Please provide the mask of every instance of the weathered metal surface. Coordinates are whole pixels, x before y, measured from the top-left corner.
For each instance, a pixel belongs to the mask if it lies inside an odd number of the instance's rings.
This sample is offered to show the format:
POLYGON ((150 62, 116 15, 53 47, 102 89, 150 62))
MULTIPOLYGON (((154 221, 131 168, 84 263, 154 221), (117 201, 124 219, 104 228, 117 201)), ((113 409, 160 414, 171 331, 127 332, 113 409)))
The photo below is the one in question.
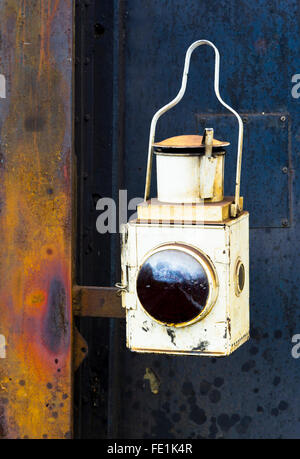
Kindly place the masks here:
MULTIPOLYGON (((145 170, 143 152, 147 150, 148 126, 154 111, 177 92, 184 46, 199 36, 199 30, 222 50, 220 87, 225 100, 229 102, 241 113, 250 113, 249 123, 245 122, 243 165, 241 188, 245 208, 250 211, 250 242, 250 313, 251 321, 250 340, 227 359, 163 356, 136 356, 126 351, 120 356, 120 372, 122 376, 120 417, 115 419, 119 427, 117 435, 124 438, 223 438, 300 437, 299 381, 300 375, 299 359, 294 359, 291 354, 291 337, 300 330, 299 289, 299 254, 295 248, 299 246, 299 205, 300 181, 294 180, 293 189, 289 188, 288 174, 282 172, 282 167, 299 171, 299 100, 291 96, 291 79, 293 74, 299 73, 299 24, 300 6, 298 0, 272 1, 200 1, 194 0, 165 2, 127 1, 128 13, 126 24, 126 138, 123 146, 126 153, 125 174, 130 196, 139 194, 145 170), (147 381, 142 380, 147 368, 151 368, 160 380, 159 394, 153 395, 147 381), (131 140, 139 132, 139 141, 133 144, 131 140), (163 65, 158 64, 158 55, 163 55, 163 65), (289 227, 281 219, 289 218, 289 227)), ((234 179, 232 168, 228 168, 235 160, 233 120, 229 122, 231 137, 217 129, 220 106, 211 102, 213 90, 211 80, 213 71, 211 50, 201 50, 202 57, 195 57, 191 70, 189 91, 183 104, 160 123, 159 139, 172 135, 194 132, 195 120, 193 114, 203 112, 205 107, 209 107, 210 126, 215 128, 215 137, 232 141, 226 157, 226 185, 234 179), (200 90, 199 81, 203 82, 200 90)), ((118 347, 126 337, 123 330, 118 347)))
POLYGON ((73 286, 73 311, 75 315, 83 317, 96 317, 119 318, 125 318, 125 310, 122 308, 120 295, 118 293, 118 288, 112 287, 100 287, 78 286, 73 286))
MULTIPOLYGON (((122 49, 118 50, 119 42, 113 26, 115 20, 114 7, 118 1, 103 2, 96 1, 88 2, 81 0, 76 2, 77 24, 76 51, 76 102, 75 107, 77 119, 75 134, 75 147, 78 160, 78 204, 77 285, 113 285, 121 278, 111 269, 115 256, 112 247, 119 248, 119 237, 108 233, 99 238, 95 224, 97 216, 96 203, 101 197, 110 196, 113 189, 116 200, 118 195, 118 174, 111 174, 112 164, 119 165, 121 172, 122 166, 117 158, 119 154, 117 146, 121 142, 120 129, 112 129, 112 121, 119 114, 112 104, 112 88, 118 86, 118 81, 125 83, 122 72, 118 73, 119 63, 112 56, 118 55, 122 58, 122 49), (95 83, 85 76, 92 74, 95 78, 95 83), (94 64, 101 61, 101 65, 94 64)), ((113 372, 118 373, 118 363, 117 354, 110 359, 108 344, 111 334, 111 320, 106 318, 75 317, 79 331, 87 339, 89 346, 88 356, 75 374, 75 435, 86 438, 104 438, 107 434, 108 411, 117 409, 118 392, 112 397, 112 401, 108 403, 108 373, 114 368, 113 372)), ((115 98, 114 102, 119 108, 121 99, 115 98)), ((117 385, 118 376, 109 385, 117 385)))
MULTIPOLYGON (((291 196, 292 164, 290 145, 290 126, 291 120, 284 111, 275 113, 243 113, 244 131, 244 148, 247 149, 247 154, 243 156, 241 192, 245 199, 245 205, 250 214, 250 228, 285 227, 291 223, 291 196), (267 197, 262 206, 262 190, 267 190, 267 197), (286 173, 282 172, 283 167, 287 168, 286 173), (285 121, 281 121, 284 116, 285 121)), ((208 125, 214 125, 217 133, 230 138, 235 129, 235 118, 224 114, 196 113, 196 122, 199 130, 208 125)), ((225 193, 231 193, 233 189, 231 179, 231 172, 235 165, 235 158, 233 152, 236 145, 236 139, 232 137, 232 143, 233 151, 229 146, 226 150, 225 165, 225 193)))
POLYGON ((71 368, 72 342, 71 275, 72 199, 72 60, 73 2, 69 0, 8 0, 0 0, 1 25, 0 72, 6 79, 6 98, 0 100, 1 139, 0 188, 1 211, 0 216, 0 334, 6 338, 5 358, 0 358, 0 438, 69 438, 72 434, 72 372, 71 368))
MULTIPOLYGON (((85 88, 79 111, 82 115, 81 131, 85 140, 77 149, 81 152, 84 189, 80 261, 81 285, 112 285, 120 277, 115 275, 119 262, 113 249, 119 238, 114 235, 100 235, 96 233, 95 222, 98 215, 94 205, 95 196, 117 196, 111 182, 118 184, 117 174, 121 171, 123 175, 122 189, 128 189, 128 199, 142 195, 141 188, 145 175, 145 159, 151 118, 156 109, 177 93, 185 47, 199 36, 199 30, 222 50, 220 87, 225 100, 243 113, 245 133, 241 193, 245 200, 245 209, 250 210, 251 318, 251 340, 227 359, 199 358, 188 356, 138 355, 124 349, 125 322, 118 320, 109 328, 108 319, 80 319, 90 346, 89 357, 83 362, 79 411, 79 431, 82 436, 95 438, 105 435, 105 424, 108 419, 109 434, 115 438, 224 438, 299 437, 300 427, 299 387, 300 369, 299 360, 291 356, 291 337, 300 331, 300 268, 297 248, 299 244, 299 209, 300 181, 293 178, 300 166, 300 100, 291 96, 293 74, 298 74, 300 41, 299 26, 300 6, 298 0, 260 0, 256 2, 229 0, 173 0, 168 2, 139 0, 91 1, 89 7, 81 0, 78 18, 83 21, 80 88, 85 88), (146 378, 150 370, 161 384, 154 393, 146 378), (93 113, 94 124, 83 119, 86 113, 93 113), (103 26, 101 37, 93 28, 96 24, 103 26), (114 157, 107 153, 113 145, 114 157), (102 109, 90 111, 93 104, 102 109), (108 389, 106 368, 110 371, 108 389), (110 358, 107 350, 109 341, 111 345, 110 358), (157 56, 163 56, 163 66, 157 56), (109 397, 109 412, 105 411, 109 397)), ((195 131, 195 124, 202 134, 204 125, 214 127, 217 138, 232 141, 226 157, 225 194, 232 194, 235 141, 233 120, 220 121, 220 106, 213 102, 211 50, 202 49, 201 56, 194 55, 186 100, 159 124, 158 139, 195 131), (223 124, 231 135, 221 132, 223 124)))

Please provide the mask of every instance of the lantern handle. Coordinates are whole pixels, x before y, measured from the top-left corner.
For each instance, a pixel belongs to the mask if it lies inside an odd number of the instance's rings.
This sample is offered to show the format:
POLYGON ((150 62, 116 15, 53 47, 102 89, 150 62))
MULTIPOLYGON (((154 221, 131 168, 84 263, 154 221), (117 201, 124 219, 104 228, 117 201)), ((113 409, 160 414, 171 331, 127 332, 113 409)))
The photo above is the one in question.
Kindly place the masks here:
POLYGON ((210 46, 214 49, 215 55, 214 89, 217 98, 221 104, 235 115, 238 121, 239 126, 237 158, 236 177, 234 202, 231 206, 231 216, 236 217, 240 212, 240 189, 241 167, 242 158, 243 136, 243 123, 241 117, 236 111, 223 101, 219 92, 219 78, 220 56, 219 51, 213 43, 207 40, 198 40, 191 44, 186 53, 181 87, 176 97, 169 103, 158 110, 153 117, 151 123, 149 140, 148 153, 147 167, 144 200, 147 201, 150 197, 151 176, 152 172, 153 152, 153 146, 155 139, 155 132, 158 119, 167 111, 176 105, 182 98, 185 92, 186 88, 189 69, 191 54, 198 46, 206 44, 210 46))

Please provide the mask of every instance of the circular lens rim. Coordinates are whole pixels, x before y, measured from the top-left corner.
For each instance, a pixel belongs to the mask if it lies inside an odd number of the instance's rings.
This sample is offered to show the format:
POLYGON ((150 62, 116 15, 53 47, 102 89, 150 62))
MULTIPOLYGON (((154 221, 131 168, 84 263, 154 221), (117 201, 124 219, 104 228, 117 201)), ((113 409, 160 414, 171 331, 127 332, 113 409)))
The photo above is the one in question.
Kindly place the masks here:
POLYGON ((244 290, 246 282, 246 270, 245 265, 240 257, 239 256, 236 262, 235 273, 235 290, 236 296, 240 296, 244 290), (239 273, 241 268, 243 269, 244 273, 244 280, 242 288, 240 288, 239 281, 239 273))
POLYGON ((219 292, 219 286, 218 275, 211 259, 198 248, 185 243, 175 242, 170 242, 161 244, 153 248, 148 252, 146 254, 139 265, 136 276, 135 289, 135 293, 141 308, 145 313, 148 316, 157 323, 164 326, 180 328, 193 324, 198 321, 203 319, 211 310, 215 304, 217 300, 219 292), (177 250, 185 253, 193 257, 203 268, 207 277, 209 288, 209 294, 207 298, 206 303, 202 310, 199 314, 189 321, 177 323, 171 323, 159 321, 148 312, 140 301, 137 290, 137 280, 141 269, 146 261, 153 255, 164 250, 177 250))

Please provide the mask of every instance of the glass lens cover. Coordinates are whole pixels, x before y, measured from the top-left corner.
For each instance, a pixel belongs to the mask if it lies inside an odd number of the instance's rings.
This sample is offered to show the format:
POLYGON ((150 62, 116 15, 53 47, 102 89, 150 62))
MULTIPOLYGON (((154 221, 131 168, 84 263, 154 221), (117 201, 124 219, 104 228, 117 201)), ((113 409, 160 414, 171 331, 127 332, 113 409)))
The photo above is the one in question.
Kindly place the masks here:
POLYGON ((209 293, 209 284, 207 275, 201 263, 193 256, 183 251, 175 249, 166 249, 157 252, 150 256, 144 263, 140 269, 137 279, 137 291, 138 297, 143 307, 149 315, 160 322, 168 324, 178 324, 191 321, 197 317, 202 312, 206 305, 209 293))

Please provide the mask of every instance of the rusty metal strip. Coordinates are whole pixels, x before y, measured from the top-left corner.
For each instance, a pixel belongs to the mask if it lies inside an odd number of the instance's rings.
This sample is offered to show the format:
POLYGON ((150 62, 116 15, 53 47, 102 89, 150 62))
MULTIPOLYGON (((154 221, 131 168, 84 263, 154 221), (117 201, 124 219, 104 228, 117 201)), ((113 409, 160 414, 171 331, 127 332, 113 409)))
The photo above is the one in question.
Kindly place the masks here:
POLYGON ((121 304, 121 298, 117 293, 118 289, 114 287, 99 287, 73 286, 73 311, 75 315, 82 316, 97 317, 120 318, 125 318, 125 311, 121 304))
POLYGON ((1 151, 0 156, 0 343, 0 438, 68 438, 72 436, 72 317, 71 302, 72 266, 71 262, 72 216, 72 92, 73 2, 69 0, 0 0, 0 74, 5 76, 6 88, 2 87, 0 102, 1 151))

